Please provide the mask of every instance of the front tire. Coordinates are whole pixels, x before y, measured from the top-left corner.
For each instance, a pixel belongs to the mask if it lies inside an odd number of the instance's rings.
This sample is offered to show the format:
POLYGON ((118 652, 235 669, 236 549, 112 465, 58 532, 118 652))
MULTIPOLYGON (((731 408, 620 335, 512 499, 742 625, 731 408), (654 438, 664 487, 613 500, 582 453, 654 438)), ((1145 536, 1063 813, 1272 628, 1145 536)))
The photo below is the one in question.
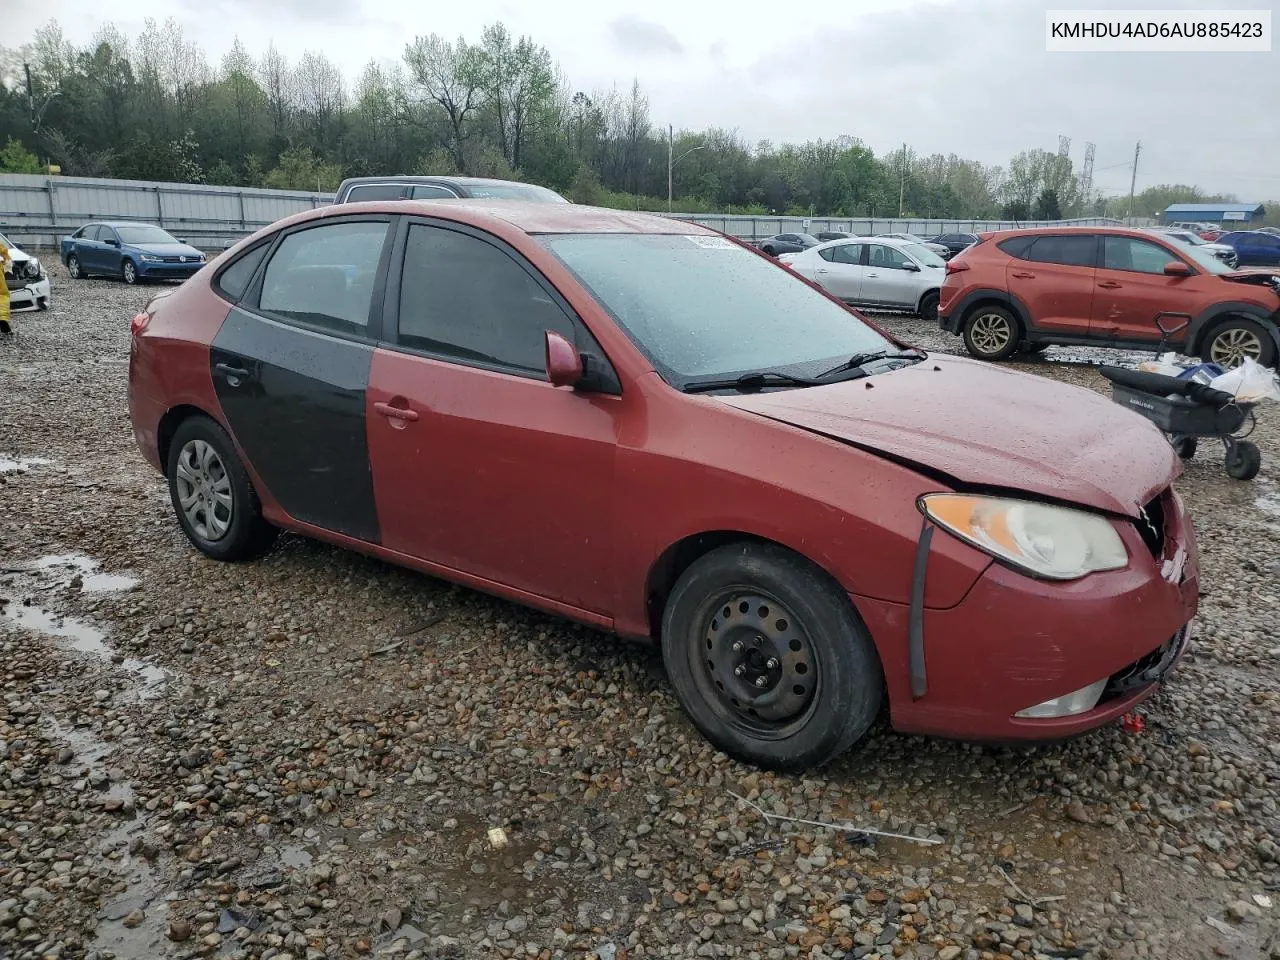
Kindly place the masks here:
POLYGON ((68 257, 67 262, 68 273, 71 279, 76 280, 84 279, 86 276, 79 261, 77 256, 73 254, 68 257))
POLYGON ((773 545, 744 542, 717 548, 695 562, 678 580, 666 604, 662 624, 662 656, 677 698, 700 732, 719 749, 743 762, 774 769, 796 771, 813 767, 837 757, 863 736, 880 711, 884 685, 882 670, 871 639, 844 592, 830 577, 802 558, 773 545))
POLYGON ((1263 367, 1272 367, 1275 361, 1275 346, 1270 334, 1262 325, 1253 320, 1243 317, 1235 317, 1214 328, 1203 344, 1200 357, 1206 362, 1216 364, 1229 369, 1240 365, 1247 355, 1263 367))
POLYGON ((122 263, 121 270, 121 275, 124 282, 129 285, 134 285, 138 282, 139 278, 136 265, 131 259, 126 258, 122 263))
POLYGON ((226 432, 206 416, 193 416, 181 422, 169 447, 167 470, 171 500, 180 525, 192 544, 204 554, 216 560, 231 561, 250 559, 266 552, 273 544, 278 531, 263 519, 259 500, 226 432))
POLYGON ((939 295, 938 291, 929 291, 922 297, 918 307, 918 315, 921 319, 930 323, 936 323, 938 315, 939 295))
POLYGON ((975 358, 988 361, 1003 361, 1012 356, 1018 349, 1020 338, 1020 326, 1013 314, 1003 307, 988 305, 975 308, 966 319, 963 337, 966 349, 975 358))

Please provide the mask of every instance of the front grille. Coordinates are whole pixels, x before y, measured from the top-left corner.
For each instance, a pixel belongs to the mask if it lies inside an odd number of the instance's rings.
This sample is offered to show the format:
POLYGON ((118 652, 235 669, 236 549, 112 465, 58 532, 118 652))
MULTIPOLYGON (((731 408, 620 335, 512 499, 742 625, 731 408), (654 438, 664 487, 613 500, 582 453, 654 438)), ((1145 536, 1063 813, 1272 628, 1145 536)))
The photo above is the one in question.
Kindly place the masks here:
POLYGON ((1166 502, 1169 491, 1165 491, 1150 501, 1142 508, 1140 516, 1136 524, 1143 541, 1155 559, 1159 560, 1163 557, 1166 539, 1166 502))
POLYGON ((1100 701, 1119 698, 1157 681, 1171 668, 1187 638, 1188 631, 1186 626, 1168 641, 1110 676, 1100 701))

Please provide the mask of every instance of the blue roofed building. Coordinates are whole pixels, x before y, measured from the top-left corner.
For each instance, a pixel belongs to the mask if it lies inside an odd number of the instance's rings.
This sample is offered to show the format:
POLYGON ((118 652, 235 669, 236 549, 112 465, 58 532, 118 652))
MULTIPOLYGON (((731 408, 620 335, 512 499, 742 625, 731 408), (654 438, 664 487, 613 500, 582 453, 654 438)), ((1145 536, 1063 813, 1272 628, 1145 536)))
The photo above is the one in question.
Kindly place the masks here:
POLYGON ((1164 212, 1163 217, 1165 223, 1181 222, 1214 223, 1233 225, 1245 225, 1255 220, 1260 220, 1265 216, 1264 204, 1258 203, 1205 202, 1207 203, 1182 203, 1169 205, 1164 212))

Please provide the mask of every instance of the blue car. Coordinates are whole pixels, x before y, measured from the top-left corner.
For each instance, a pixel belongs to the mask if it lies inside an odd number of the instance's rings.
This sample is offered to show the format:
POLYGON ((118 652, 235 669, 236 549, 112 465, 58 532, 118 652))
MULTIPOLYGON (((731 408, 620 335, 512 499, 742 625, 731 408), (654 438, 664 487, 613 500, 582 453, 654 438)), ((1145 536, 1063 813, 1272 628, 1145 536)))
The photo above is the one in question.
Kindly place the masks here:
POLYGON ((198 271, 205 263, 205 254, 178 239, 156 225, 132 222, 96 222, 87 224, 61 242, 61 258, 72 279, 81 279, 93 275, 119 277, 130 285, 148 279, 185 279, 198 271))
POLYGON ((1234 231, 1217 238, 1214 242, 1232 247, 1237 254, 1239 266, 1280 266, 1280 236, 1263 231, 1234 231))

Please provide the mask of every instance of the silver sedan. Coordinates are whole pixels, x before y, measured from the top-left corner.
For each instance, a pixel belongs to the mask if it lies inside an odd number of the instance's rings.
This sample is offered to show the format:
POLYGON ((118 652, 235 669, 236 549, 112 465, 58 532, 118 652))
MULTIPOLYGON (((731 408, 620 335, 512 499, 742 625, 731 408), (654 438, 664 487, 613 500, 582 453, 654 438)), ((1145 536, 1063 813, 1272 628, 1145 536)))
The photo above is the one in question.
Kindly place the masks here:
POLYGON ((936 320, 939 292, 945 273, 946 261, 920 243, 883 237, 858 237, 827 242, 795 254, 784 254, 778 259, 797 273, 816 282, 833 295, 853 305, 912 311, 929 321, 936 320))

